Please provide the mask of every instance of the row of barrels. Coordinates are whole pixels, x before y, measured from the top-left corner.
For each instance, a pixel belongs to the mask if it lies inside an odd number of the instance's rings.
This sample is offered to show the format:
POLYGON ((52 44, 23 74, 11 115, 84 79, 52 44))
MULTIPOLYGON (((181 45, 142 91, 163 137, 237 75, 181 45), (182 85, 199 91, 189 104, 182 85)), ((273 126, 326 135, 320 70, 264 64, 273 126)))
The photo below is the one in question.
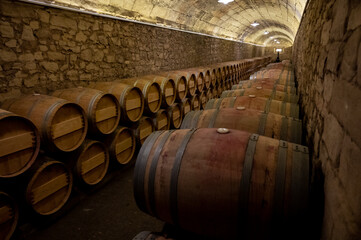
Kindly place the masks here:
MULTIPOLYGON (((259 97, 254 94, 247 96, 233 97, 233 103, 229 105, 230 98, 219 98, 208 105, 217 105, 212 109, 191 112, 186 115, 180 130, 160 131, 151 134, 142 146, 137 159, 134 174, 134 195, 138 206, 141 210, 170 224, 199 235, 219 239, 276 239, 293 238, 295 232, 302 231, 307 211, 309 180, 309 155, 308 148, 302 145, 302 125, 299 119, 280 114, 281 106, 277 114, 270 112, 272 101, 283 103, 259 92, 259 97), (266 106, 251 108, 251 102, 259 98, 268 105, 268 113, 264 110, 266 106), (238 105, 234 107, 236 100, 241 98, 238 105), (244 105, 247 100, 250 104, 244 105), (222 105, 226 99, 227 103, 222 105)), ((280 86, 283 80, 293 85, 294 80, 290 72, 293 71, 288 61, 280 64, 268 66, 265 71, 272 71, 268 78, 256 78, 266 82, 273 81, 280 86)), ((145 240, 150 234, 143 234, 145 240)), ((284 101, 285 104, 298 104, 284 101)), ((252 83, 258 83, 255 78, 252 83)), ((143 239, 139 235, 137 239, 143 239)))
MULTIPOLYGON (((97 82, 85 87, 58 90, 48 95, 32 94, 3 102, 0 107, 0 188, 12 193, 15 188, 15 196, 26 196, 20 201, 29 205, 32 211, 41 216, 51 215, 59 211, 69 199, 74 182, 80 186, 92 187, 102 181, 112 164, 124 165, 130 162, 139 147, 153 131, 181 127, 183 113, 201 108, 200 96, 220 95, 227 78, 232 77, 232 81, 237 82, 243 74, 250 75, 250 69, 258 69, 267 62, 267 58, 259 58, 242 61, 215 65, 207 69, 190 69, 132 79, 123 79, 112 82, 97 82), (207 72, 219 73, 214 76, 215 81, 206 81, 207 72)), ((18 209, 12 198, 6 192, 0 192, 0 239, 6 239, 10 237, 16 226, 18 215, 18 209)))

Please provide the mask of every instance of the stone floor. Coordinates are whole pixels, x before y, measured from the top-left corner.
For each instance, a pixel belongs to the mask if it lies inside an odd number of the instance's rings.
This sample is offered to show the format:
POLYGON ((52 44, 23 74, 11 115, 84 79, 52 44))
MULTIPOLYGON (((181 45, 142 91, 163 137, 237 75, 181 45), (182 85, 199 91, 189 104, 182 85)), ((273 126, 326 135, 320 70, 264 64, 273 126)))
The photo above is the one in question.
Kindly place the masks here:
POLYGON ((133 166, 117 174, 102 188, 92 193, 88 196, 80 201, 58 220, 45 228, 36 230, 26 236, 19 237, 20 239, 31 240, 57 240, 82 239, 131 240, 140 232, 145 230, 154 231, 161 231, 164 223, 140 211, 136 205, 133 195, 133 186, 132 182, 133 174, 133 166))

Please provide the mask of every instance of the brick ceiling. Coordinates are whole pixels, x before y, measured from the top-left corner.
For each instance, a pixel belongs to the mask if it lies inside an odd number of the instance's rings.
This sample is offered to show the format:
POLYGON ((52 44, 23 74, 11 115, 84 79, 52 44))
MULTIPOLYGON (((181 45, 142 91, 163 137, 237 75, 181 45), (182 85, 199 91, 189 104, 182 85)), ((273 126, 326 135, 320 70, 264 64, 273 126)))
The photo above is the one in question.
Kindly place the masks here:
POLYGON ((42 1, 84 9, 101 13, 113 15, 141 21, 165 25, 180 29, 188 30, 241 41, 269 46, 272 45, 278 45, 274 39, 280 42, 280 46, 287 46, 292 45, 300 23, 301 19, 307 0, 236 0, 226 5, 218 2, 218 0, 112 0, 42 0, 42 1), (249 25, 255 22, 261 24, 256 27, 249 25), (269 34, 265 34, 267 30, 269 34))

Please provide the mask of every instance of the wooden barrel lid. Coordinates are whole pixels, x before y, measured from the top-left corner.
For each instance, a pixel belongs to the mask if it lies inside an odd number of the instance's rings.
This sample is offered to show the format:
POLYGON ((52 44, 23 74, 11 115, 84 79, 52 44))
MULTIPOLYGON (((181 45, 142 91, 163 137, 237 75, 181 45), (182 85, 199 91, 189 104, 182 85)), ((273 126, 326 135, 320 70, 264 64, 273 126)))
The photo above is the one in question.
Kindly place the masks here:
POLYGON ((103 94, 105 95, 101 96, 95 107, 95 123, 99 131, 104 134, 109 134, 113 132, 116 128, 118 126, 120 119, 120 108, 119 103, 115 96, 111 94, 103 94))
POLYGON ((188 95, 190 96, 194 96, 196 92, 196 79, 194 74, 193 74, 187 79, 188 91, 188 95))
POLYGON ((136 146, 136 141, 135 136, 132 130, 126 127, 119 126, 113 134, 107 138, 106 142, 109 147, 109 152, 112 160, 114 160, 118 163, 124 165, 122 164, 126 164, 130 162, 135 152, 136 146))
POLYGON ((199 72, 197 77, 196 79, 197 89, 200 93, 203 89, 205 84, 204 83, 204 76, 202 72, 199 72))
POLYGON ((206 104, 208 99, 207 100, 207 96, 205 92, 201 92, 200 97, 199 95, 200 101, 200 108, 203 109, 204 109, 204 108, 206 104))
POLYGON ((103 179, 107 172, 109 164, 109 155, 108 151, 106 147, 102 142, 90 140, 87 140, 84 144, 84 146, 76 162, 76 172, 78 176, 82 182, 88 185, 95 185, 99 183, 103 179))
POLYGON ((0 178, 15 177, 26 171, 35 161, 39 152, 40 146, 40 137, 37 129, 33 123, 28 119, 0 109, 0 178))
POLYGON ((186 79, 184 76, 180 76, 176 82, 177 99, 180 101, 184 99, 186 97, 188 89, 188 87, 186 79))
POLYGON ((143 113, 144 109, 144 98, 142 92, 139 88, 135 87, 133 87, 126 95, 124 98, 125 111, 128 119, 132 122, 134 122, 138 121, 141 117, 143 113))
POLYGON ((51 122, 50 130, 51 134, 51 138, 57 148, 65 152, 69 152, 74 150, 78 148, 83 142, 87 133, 88 126, 84 111, 79 105, 72 103, 65 103, 56 110, 51 122))
POLYGON ((14 232, 16 228, 18 221, 18 216, 19 216, 17 204, 15 202, 10 196, 3 192, 0 192, 0 239, 9 240, 14 232))
POLYGON ((188 98, 187 98, 183 100, 182 103, 182 110, 183 110, 182 112, 184 117, 188 112, 192 111, 191 110, 191 100, 188 98))
POLYGON ((172 128, 176 128, 176 129, 180 127, 182 122, 183 117, 182 110, 179 103, 175 103, 177 104, 174 104, 170 107, 168 109, 168 116, 170 117, 171 125, 172 128))
POLYGON ((162 109, 158 111, 153 121, 155 126, 155 130, 159 131, 160 130, 169 130, 170 126, 170 120, 166 110, 162 109))
POLYGON ((37 169, 35 173, 30 180, 27 186, 26 191, 26 198, 28 202, 32 208, 35 212, 41 215, 49 215, 54 213, 60 210, 64 205, 67 201, 70 195, 72 189, 73 181, 72 175, 64 164, 58 161, 51 160, 45 162, 37 169))
POLYGON ((155 113, 156 112, 160 109, 161 105, 162 97, 161 90, 159 84, 155 82, 151 82, 153 83, 149 83, 149 86, 145 95, 145 99, 148 105, 148 109, 151 113, 155 113))
POLYGON ((191 100, 191 110, 200 110, 200 106, 201 106, 199 97, 198 95, 194 95, 191 100))
POLYGON ((149 117, 142 117, 142 118, 139 123, 139 127, 138 125, 136 136, 138 139, 139 144, 142 145, 146 139, 155 129, 154 125, 152 121, 149 117))

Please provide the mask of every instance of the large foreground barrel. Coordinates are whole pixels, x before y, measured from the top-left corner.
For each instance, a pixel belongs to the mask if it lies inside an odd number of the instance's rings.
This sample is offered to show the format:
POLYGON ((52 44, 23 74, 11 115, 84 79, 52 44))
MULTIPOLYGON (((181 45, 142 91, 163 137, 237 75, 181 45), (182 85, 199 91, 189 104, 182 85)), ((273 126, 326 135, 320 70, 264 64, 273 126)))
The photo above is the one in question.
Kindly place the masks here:
POLYGON ((13 198, 9 196, 9 195, 5 193, 0 191, 0 239, 9 240, 14 232, 16 228, 18 221, 19 214, 18 207, 13 198))
POLYGON ((239 97, 235 97, 216 99, 210 99, 206 105, 205 109, 232 108, 240 108, 253 109, 263 111, 267 113, 269 112, 295 118, 299 118, 299 107, 297 104, 278 101, 270 99, 257 97, 250 97, 243 96, 239 97))
POLYGON ((84 110, 87 115, 89 126, 89 132, 94 136, 102 135, 106 135, 112 133, 116 128, 119 123, 120 119, 120 107, 119 103, 117 99, 113 94, 105 93, 99 90, 88 88, 71 88, 69 89, 64 89, 56 91, 51 95, 60 98, 65 99, 80 105, 84 110))
POLYGON ((26 171, 35 161, 40 149, 40 137, 37 129, 31 121, 25 118, 4 110, 0 109, 0 178, 14 177, 26 171))
POLYGON ((149 136, 139 153, 134 172, 134 193, 137 204, 140 209, 166 222, 179 226, 183 229, 199 234, 221 239, 270 239, 272 234, 277 240, 287 229, 294 233, 303 231, 302 222, 307 209, 309 177, 309 156, 307 147, 232 129, 227 133, 226 129, 203 128, 199 129, 171 131, 158 131, 149 136))
POLYGON ((297 91, 295 87, 285 85, 281 85, 274 82, 276 81, 266 80, 268 79, 262 79, 264 80, 249 81, 245 81, 238 83, 240 84, 234 85, 232 86, 232 90, 242 89, 249 88, 254 88, 261 87, 267 89, 272 89, 278 91, 285 92, 296 95, 297 93, 297 91))
POLYGON ((88 129, 88 122, 83 109, 78 105, 69 101, 46 95, 35 94, 8 100, 2 104, 2 108, 28 118, 33 122, 38 129, 41 135, 41 146, 50 152, 54 152, 58 151, 63 152, 69 152, 78 148, 84 140, 88 129))
POLYGON ((223 109, 213 109, 201 111, 192 111, 185 116, 181 127, 182 129, 203 128, 226 128, 247 131, 253 133, 257 133, 261 135, 294 143, 301 144, 302 140, 302 121, 298 119, 290 118, 281 115, 270 113, 266 113, 256 110, 241 108, 243 109, 225 108, 223 109))
POLYGON ((228 97, 247 96, 251 96, 268 98, 280 101, 288 102, 293 103, 297 103, 298 101, 298 96, 293 94, 289 94, 285 92, 282 92, 270 89, 265 89, 261 87, 256 87, 258 88, 251 88, 232 90, 224 91, 221 96, 221 98, 228 97))

